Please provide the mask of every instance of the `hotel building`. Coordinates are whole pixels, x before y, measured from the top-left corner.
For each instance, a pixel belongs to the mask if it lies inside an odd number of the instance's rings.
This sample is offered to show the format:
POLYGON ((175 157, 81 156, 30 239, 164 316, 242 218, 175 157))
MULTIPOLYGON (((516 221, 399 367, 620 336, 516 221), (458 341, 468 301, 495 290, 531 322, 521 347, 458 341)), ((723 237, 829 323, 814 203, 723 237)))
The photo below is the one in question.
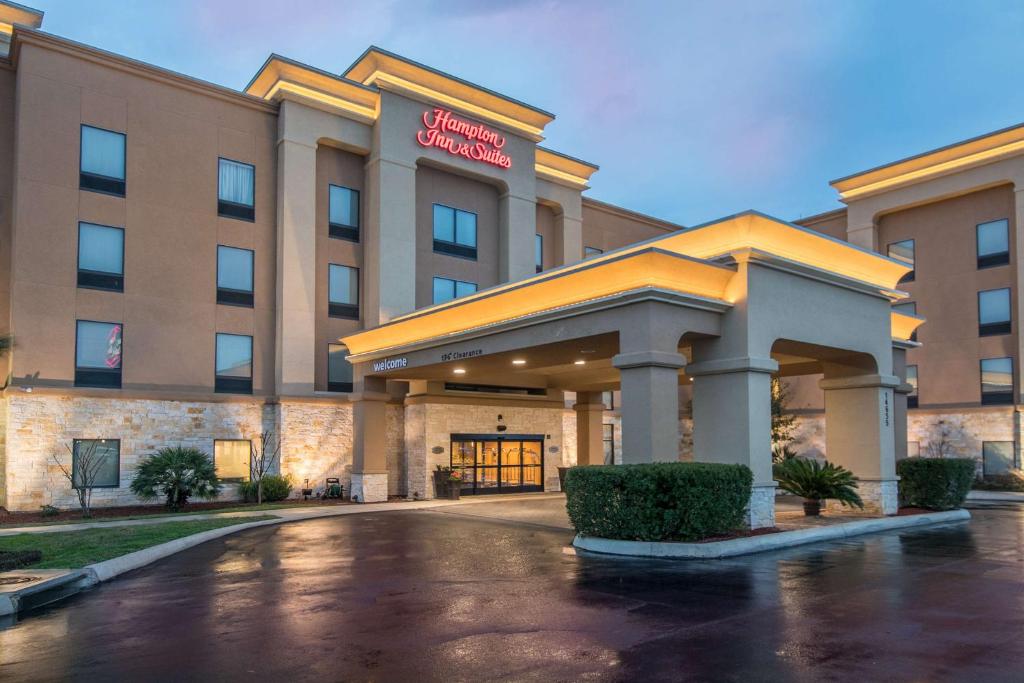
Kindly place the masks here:
POLYGON ((800 415, 796 449, 855 465, 857 447, 876 458, 858 472, 890 512, 895 458, 927 452, 933 443, 977 458, 986 473, 1019 464, 1018 215, 1023 127, 998 132, 833 182, 847 208, 791 224, 751 213, 690 229, 585 197, 595 165, 540 145, 553 114, 377 48, 369 48, 343 73, 333 73, 272 54, 241 93, 45 33, 41 13, 0 0, 0 332, 14 335, 0 414, 0 505, 14 511, 75 504, 56 459, 74 466, 72 452, 90 445, 105 454, 95 505, 134 504, 128 485, 137 462, 163 446, 182 444, 208 452, 224 479, 246 477, 250 441, 270 429, 281 442, 280 470, 316 489, 335 476, 355 498, 431 497, 430 471, 450 463, 467 474, 467 493, 557 490, 559 467, 573 464, 685 458, 749 461, 766 499, 772 488, 765 460, 767 427, 767 380, 774 373, 790 378, 792 406, 800 415), (801 300, 800 318, 775 303, 801 300), (772 326, 788 320, 791 335, 772 326))

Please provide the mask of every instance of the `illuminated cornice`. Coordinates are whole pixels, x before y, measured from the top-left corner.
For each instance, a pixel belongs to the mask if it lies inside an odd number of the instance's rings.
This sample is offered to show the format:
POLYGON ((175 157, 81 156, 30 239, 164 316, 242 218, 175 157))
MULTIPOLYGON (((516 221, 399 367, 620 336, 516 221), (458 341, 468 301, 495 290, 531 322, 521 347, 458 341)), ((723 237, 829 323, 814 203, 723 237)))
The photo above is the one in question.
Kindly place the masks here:
POLYGON ((534 141, 541 140, 544 127, 554 119, 554 115, 526 104, 376 47, 371 47, 342 75, 348 80, 397 92, 433 103, 443 104, 483 120, 503 127, 534 141))
POLYGON ((292 95, 318 106, 364 123, 371 123, 376 120, 379 110, 379 94, 376 90, 273 53, 246 87, 247 94, 271 101, 276 101, 292 95))
POLYGON ((17 25, 37 29, 42 25, 44 14, 42 11, 15 3, 0 1, 0 31, 8 34, 12 33, 14 26, 17 25))
POLYGON ((448 337, 476 329, 643 288, 655 288, 725 303, 727 285, 736 272, 734 268, 708 263, 650 246, 644 249, 615 255, 553 270, 524 280, 492 288, 443 304, 422 309, 375 328, 355 333, 342 339, 352 355, 371 353, 427 340, 448 337))
POLYGON ((830 183, 839 193, 842 201, 846 202, 936 177, 990 163, 1024 153, 1024 125, 1018 125, 934 150, 860 173, 835 180, 830 183))
POLYGON ((926 320, 922 317, 895 311, 891 312, 892 328, 892 339, 905 342, 910 341, 913 334, 926 320))
POLYGON ((567 185, 573 188, 582 190, 589 188, 588 182, 593 173, 597 171, 600 167, 568 156, 543 147, 537 147, 536 154, 535 170, 538 176, 556 183, 567 185))

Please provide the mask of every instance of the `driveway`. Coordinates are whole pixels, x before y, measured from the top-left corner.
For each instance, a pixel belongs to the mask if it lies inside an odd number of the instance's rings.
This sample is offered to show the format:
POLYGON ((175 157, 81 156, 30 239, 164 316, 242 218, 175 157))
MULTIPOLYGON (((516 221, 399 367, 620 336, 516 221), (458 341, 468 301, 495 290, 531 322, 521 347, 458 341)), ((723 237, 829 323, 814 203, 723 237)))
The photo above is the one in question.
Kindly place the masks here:
POLYGON ((559 527, 553 503, 538 498, 535 510, 521 500, 428 510, 359 514, 256 529, 203 545, 102 586, 0 632, 1 680, 288 680, 292 681, 629 680, 657 681, 700 680, 950 680, 1019 681, 1024 662, 1020 639, 1024 629, 1024 514, 1018 505, 977 509, 972 523, 900 532, 723 561, 679 562, 577 555, 569 546, 571 532, 559 527))

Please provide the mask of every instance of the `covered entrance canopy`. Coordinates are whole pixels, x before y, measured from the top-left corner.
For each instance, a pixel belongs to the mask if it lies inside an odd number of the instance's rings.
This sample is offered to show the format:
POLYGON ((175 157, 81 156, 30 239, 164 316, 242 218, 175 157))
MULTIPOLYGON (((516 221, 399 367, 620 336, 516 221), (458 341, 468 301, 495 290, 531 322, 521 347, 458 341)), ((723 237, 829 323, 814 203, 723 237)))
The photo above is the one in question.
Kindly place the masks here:
POLYGON ((673 460, 679 457, 679 383, 693 381, 694 456, 697 461, 740 463, 750 466, 756 478, 751 503, 751 526, 765 526, 773 522, 774 483, 771 478, 770 374, 824 374, 829 459, 846 465, 862 478, 862 492, 885 513, 895 512, 895 434, 905 427, 905 398, 902 394, 903 350, 922 319, 892 311, 891 302, 906 296, 894 287, 907 268, 904 264, 801 227, 751 212, 675 233, 416 312, 344 338, 355 370, 356 393, 353 492, 380 486, 366 483, 385 475, 383 437, 372 428, 382 411, 386 379, 484 385, 524 392, 577 391, 577 451, 580 464, 601 463, 600 391, 615 388, 622 391, 622 457, 632 463, 673 460))

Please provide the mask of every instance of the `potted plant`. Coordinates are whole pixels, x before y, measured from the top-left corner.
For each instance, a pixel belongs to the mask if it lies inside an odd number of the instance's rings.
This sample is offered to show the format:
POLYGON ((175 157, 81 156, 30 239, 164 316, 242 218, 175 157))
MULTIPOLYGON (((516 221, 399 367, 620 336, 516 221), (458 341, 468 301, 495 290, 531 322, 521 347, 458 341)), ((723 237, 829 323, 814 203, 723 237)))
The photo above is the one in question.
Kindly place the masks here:
POLYGON ((447 498, 449 495, 450 481, 452 471, 451 467, 441 465, 437 465, 433 474, 435 498, 447 498))
POLYGON ((462 475, 460 471, 449 469, 447 487, 447 497, 451 500, 459 500, 461 491, 462 481, 462 475))
POLYGON ((807 458, 793 457, 773 466, 773 475, 783 490, 803 498, 804 515, 817 517, 820 513, 822 500, 835 500, 846 506, 863 509, 864 505, 857 491, 857 479, 850 471, 840 466, 807 458))

